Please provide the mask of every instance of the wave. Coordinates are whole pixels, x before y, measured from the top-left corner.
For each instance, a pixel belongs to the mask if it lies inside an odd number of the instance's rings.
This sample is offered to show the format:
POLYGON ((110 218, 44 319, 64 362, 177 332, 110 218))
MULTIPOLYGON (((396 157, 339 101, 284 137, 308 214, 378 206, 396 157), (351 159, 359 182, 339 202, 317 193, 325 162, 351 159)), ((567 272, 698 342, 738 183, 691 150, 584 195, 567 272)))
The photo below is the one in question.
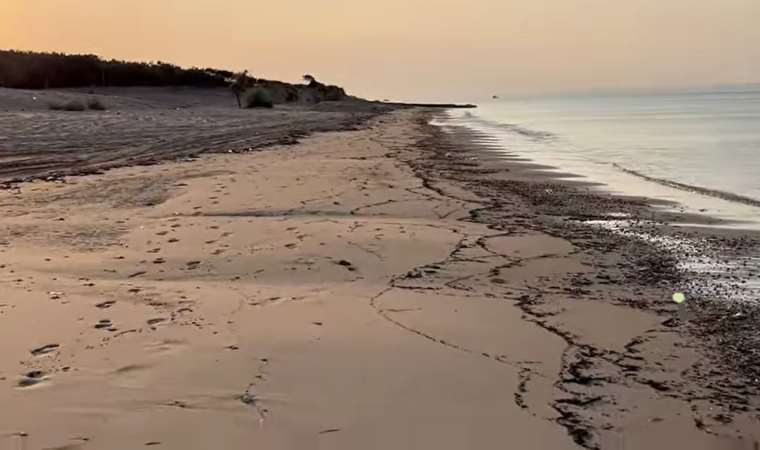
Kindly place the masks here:
POLYGON ((478 123, 490 127, 505 130, 531 139, 536 141, 543 142, 557 140, 558 136, 550 132, 526 128, 519 125, 494 121, 482 118, 468 112, 463 115, 468 121, 478 123))
POLYGON ((665 186, 685 191, 697 193, 703 195, 743 204, 751 206, 760 207, 760 200, 753 198, 733 193, 691 185, 662 178, 653 177, 631 169, 626 168, 616 163, 612 163, 613 167, 625 173, 635 176, 639 178, 665 186))
MULTIPOLYGON (((692 185, 668 179, 655 177, 624 167, 617 163, 609 163, 616 169, 646 181, 683 191, 695 193, 705 196, 722 199, 731 202, 756 207, 760 207, 760 199, 750 197, 730 192, 707 188, 700 186, 692 185)), ((552 143, 560 141, 560 137, 554 133, 526 128, 522 126, 514 124, 500 122, 483 118, 474 114, 467 112, 461 118, 473 124, 478 124, 493 129, 498 129, 517 134, 539 143, 552 143)))

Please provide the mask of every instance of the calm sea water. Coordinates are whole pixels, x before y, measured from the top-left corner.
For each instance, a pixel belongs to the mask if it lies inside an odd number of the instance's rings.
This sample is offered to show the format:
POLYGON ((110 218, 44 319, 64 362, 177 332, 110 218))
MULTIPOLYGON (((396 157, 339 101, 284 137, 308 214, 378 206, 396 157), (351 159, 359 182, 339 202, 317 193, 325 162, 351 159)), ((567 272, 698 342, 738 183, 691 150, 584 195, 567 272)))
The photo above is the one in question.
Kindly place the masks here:
POLYGON ((452 111, 448 123, 470 127, 494 136, 507 151, 604 184, 606 189, 627 194, 648 196, 678 202, 685 211, 703 213, 738 221, 735 226, 756 228, 760 217, 760 86, 680 92, 616 95, 586 95, 504 99, 480 104, 477 110, 452 111))

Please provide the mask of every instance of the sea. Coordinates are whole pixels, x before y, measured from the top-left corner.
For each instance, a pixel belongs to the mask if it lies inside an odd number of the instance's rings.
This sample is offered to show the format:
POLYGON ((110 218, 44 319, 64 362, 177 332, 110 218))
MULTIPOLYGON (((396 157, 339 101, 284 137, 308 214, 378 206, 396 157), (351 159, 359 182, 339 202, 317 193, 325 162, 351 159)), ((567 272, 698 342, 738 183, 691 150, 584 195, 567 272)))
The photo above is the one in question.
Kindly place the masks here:
POLYGON ((648 197, 668 201, 679 211, 713 216, 724 220, 721 226, 745 229, 760 229, 760 85, 649 92, 562 95, 526 97, 505 97, 479 103, 476 110, 451 110, 442 124, 463 126, 485 133, 503 147, 505 152, 556 168, 557 172, 569 173, 600 185, 600 189, 622 194, 648 197))

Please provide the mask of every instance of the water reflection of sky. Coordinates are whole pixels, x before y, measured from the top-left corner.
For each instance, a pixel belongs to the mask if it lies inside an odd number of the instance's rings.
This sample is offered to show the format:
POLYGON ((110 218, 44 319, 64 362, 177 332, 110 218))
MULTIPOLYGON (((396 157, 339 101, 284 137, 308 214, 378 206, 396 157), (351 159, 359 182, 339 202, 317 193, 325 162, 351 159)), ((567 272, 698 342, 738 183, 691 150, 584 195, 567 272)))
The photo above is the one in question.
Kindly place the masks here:
POLYGON ((760 208, 704 194, 671 187, 643 179, 620 169, 633 170, 647 176, 717 191, 724 191, 760 200, 760 89, 738 92, 629 96, 585 96, 508 100, 485 104, 473 111, 452 111, 445 122, 469 127, 492 136, 507 152, 528 158, 538 163, 557 167, 558 171, 576 174, 605 185, 605 189, 617 193, 655 198, 681 204, 677 211, 706 214, 735 222, 728 227, 760 229, 760 208))

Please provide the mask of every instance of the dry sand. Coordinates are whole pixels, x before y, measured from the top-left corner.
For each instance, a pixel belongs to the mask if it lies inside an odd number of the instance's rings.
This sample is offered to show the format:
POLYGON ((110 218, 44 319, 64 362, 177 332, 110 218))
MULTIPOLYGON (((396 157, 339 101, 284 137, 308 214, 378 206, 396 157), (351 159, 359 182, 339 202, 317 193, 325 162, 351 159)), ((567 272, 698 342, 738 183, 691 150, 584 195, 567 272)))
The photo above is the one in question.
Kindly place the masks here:
MULTIPOLYGON (((754 449, 760 436, 756 397, 741 396, 741 385, 715 393, 723 378, 696 377, 690 370, 707 356, 687 335, 662 323, 673 311, 634 308, 636 298, 665 298, 662 288, 616 281, 619 256, 575 243, 537 224, 531 204, 518 196, 491 198, 487 189, 450 175, 453 166, 475 173, 478 153, 456 157, 440 152, 420 110, 404 110, 381 116, 359 131, 317 134, 294 146, 276 146, 252 154, 204 155, 192 161, 118 169, 59 182, 34 181, 0 193, 0 449, 180 449, 504 449, 637 448, 754 449)), ((532 176, 514 167, 481 174, 516 179, 532 176)), ((464 150, 467 144, 451 139, 450 151, 464 150)))
POLYGON ((274 109, 239 110, 229 89, 206 89, 185 87, 147 88, 107 88, 31 91, 0 88, 0 183, 15 179, 29 179, 44 176, 93 173, 103 169, 138 164, 152 164, 163 160, 193 157, 206 152, 243 152, 275 144, 294 143, 297 139, 314 132, 350 129, 389 107, 362 101, 326 102, 316 105, 280 105, 274 109), (108 110, 76 112, 50 111, 49 105, 73 101, 83 103, 89 99, 98 99, 108 110))

